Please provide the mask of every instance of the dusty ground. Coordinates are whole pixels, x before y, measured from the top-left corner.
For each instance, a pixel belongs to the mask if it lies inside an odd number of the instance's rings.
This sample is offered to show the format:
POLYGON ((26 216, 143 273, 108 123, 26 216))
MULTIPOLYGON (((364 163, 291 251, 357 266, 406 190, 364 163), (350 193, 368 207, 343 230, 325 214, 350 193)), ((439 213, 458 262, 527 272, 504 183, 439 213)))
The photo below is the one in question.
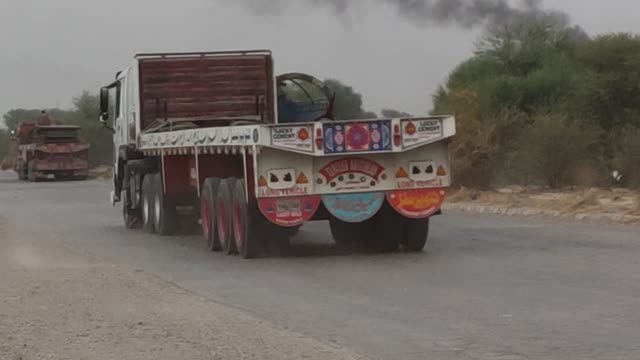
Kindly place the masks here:
POLYGON ((204 298, 141 270, 111 263, 70 249, 61 241, 46 241, 28 233, 16 233, 6 218, 0 218, 0 360, 60 359, 319 359, 354 359, 358 357, 351 353, 281 329, 243 313, 204 298))
POLYGON ((566 218, 591 219, 629 224, 640 224, 640 192, 624 189, 585 189, 554 191, 519 187, 514 186, 491 191, 480 191, 468 189, 460 189, 454 192, 448 197, 447 202, 455 208, 507 215, 537 215, 566 218))
POLYGON ((0 172, 0 214, 8 225, 0 237, 0 344, 0 360, 30 359, 211 359, 210 348, 221 358, 349 358, 351 351, 376 359, 403 360, 613 360, 640 359, 640 245, 638 227, 600 225, 552 219, 494 216, 448 211, 432 220, 430 237, 425 253, 372 254, 356 250, 343 251, 335 248, 326 222, 306 224, 294 241, 289 257, 271 257, 247 261, 207 251, 201 236, 162 237, 124 229, 119 208, 108 205, 109 181, 57 182, 30 183, 17 181, 15 174, 0 172))

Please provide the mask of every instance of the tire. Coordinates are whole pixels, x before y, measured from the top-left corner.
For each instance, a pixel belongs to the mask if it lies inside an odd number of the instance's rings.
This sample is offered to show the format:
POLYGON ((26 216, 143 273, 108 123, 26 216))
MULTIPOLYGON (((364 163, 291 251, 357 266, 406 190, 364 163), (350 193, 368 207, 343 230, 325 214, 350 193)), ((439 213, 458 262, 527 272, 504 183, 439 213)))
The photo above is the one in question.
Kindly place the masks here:
POLYGON ((154 203, 154 222, 157 233, 163 236, 169 236, 174 234, 178 226, 177 219, 177 213, 175 205, 167 198, 164 192, 163 183, 161 174, 154 174, 151 178, 153 189, 154 203))
POLYGON ((245 259, 256 258, 264 247, 264 235, 266 231, 266 220, 261 217, 255 202, 250 200, 247 204, 247 194, 244 179, 236 180, 233 186, 232 212, 233 214, 232 228, 233 238, 236 248, 241 257, 245 259))
POLYGON ((221 180, 217 178, 207 178, 203 184, 200 200, 200 216, 203 235, 206 241, 208 250, 211 251, 221 251, 222 249, 216 226, 216 198, 221 180))
POLYGON ((123 219, 126 229, 137 229, 141 227, 142 221, 140 211, 137 209, 131 209, 131 203, 130 188, 123 190, 122 206, 123 210, 123 219))
POLYGON ((17 171, 19 180, 27 180, 26 169, 25 170, 24 165, 21 161, 17 166, 17 171))
POLYGON ((27 166, 27 177, 28 181, 32 182, 36 182, 38 180, 35 174, 35 165, 33 162, 29 162, 27 166))
POLYGON ((142 216, 143 230, 148 233, 155 233, 155 225, 154 218, 155 220, 154 207, 155 209, 154 202, 152 179, 153 175, 149 174, 144 177, 142 184, 142 193, 141 197, 142 205, 142 216))
POLYGON ((301 225, 299 226, 298 226, 290 228, 286 228, 285 231, 287 236, 290 237, 294 237, 298 235, 299 235, 302 225, 301 225))
POLYGON ((368 228, 368 222, 356 223, 348 223, 331 216, 329 220, 331 233, 336 244, 341 246, 367 243, 370 234, 370 228, 368 228))
POLYGON ((413 252, 418 252, 423 251, 428 239, 429 231, 429 219, 407 219, 404 224, 403 229, 403 246, 406 251, 413 252))
POLYGON ((370 221, 370 227, 373 231, 368 241, 367 246, 371 249, 378 252, 393 252, 398 250, 403 239, 403 226, 405 219, 397 213, 389 206, 385 204, 375 216, 370 221))
POLYGON ((221 180, 216 195, 215 203, 216 203, 216 227, 222 250, 226 255, 233 255, 237 253, 237 250, 233 239, 232 230, 232 206, 233 198, 232 193, 234 185, 236 181, 234 178, 230 178, 221 180))

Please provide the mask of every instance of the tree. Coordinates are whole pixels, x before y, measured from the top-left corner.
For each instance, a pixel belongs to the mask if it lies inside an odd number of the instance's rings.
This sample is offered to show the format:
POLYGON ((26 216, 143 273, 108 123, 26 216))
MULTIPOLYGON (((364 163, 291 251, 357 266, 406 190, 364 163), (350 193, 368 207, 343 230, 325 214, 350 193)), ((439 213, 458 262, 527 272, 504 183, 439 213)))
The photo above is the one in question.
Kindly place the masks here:
POLYGON ((366 111, 362 113, 361 116, 362 119, 374 119, 378 118, 378 115, 374 112, 368 111, 366 111))
POLYGON ((74 108, 73 112, 67 121, 70 124, 74 124, 79 126, 83 129, 82 133, 91 146, 89 152, 89 160, 92 165, 104 165, 113 163, 113 143, 112 134, 98 121, 99 107, 100 109, 99 97, 85 90, 81 95, 73 99, 74 108))
POLYGON ((538 180, 547 186, 554 188, 573 183, 576 179, 574 177, 579 165, 593 160, 597 151, 599 134, 597 129, 589 129, 581 128, 577 123, 566 118, 551 115, 540 117, 522 137, 519 151, 518 162, 522 174, 526 174, 531 179, 538 180))
POLYGON ((10 135, 8 131, 4 129, 0 129, 0 159, 4 158, 6 156, 9 143, 10 139, 10 135))
POLYGON ((334 110, 336 118, 339 120, 358 119, 363 117, 366 113, 363 109, 363 104, 362 95, 354 90, 352 87, 344 84, 338 80, 332 79, 326 79, 325 83, 335 94, 335 99, 334 110))
POLYGON ((31 121, 37 118, 40 114, 42 110, 36 109, 12 109, 3 115, 4 123, 7 128, 12 130, 16 128, 19 123, 25 121, 31 121))
POLYGON ((381 111, 382 117, 387 118, 396 118, 411 117, 411 114, 393 109, 384 109, 381 111))
POLYGON ((542 176, 546 184, 556 186, 574 182, 571 168, 580 165, 585 172, 593 170, 595 182, 604 183, 607 173, 615 167, 634 173, 632 163, 636 150, 627 136, 640 128, 640 37, 632 34, 609 34, 590 39, 581 28, 570 25, 566 18, 555 14, 536 14, 519 18, 514 21, 488 28, 478 45, 476 53, 457 67, 433 95, 434 113, 455 113, 458 118, 458 134, 454 140, 452 149, 457 183, 473 186, 485 186, 507 181, 522 181, 542 176), (543 151, 549 149, 560 152, 557 157, 543 151), (566 150, 557 144, 567 141, 566 150), (526 167, 517 167, 518 163, 527 163, 526 167), (537 166, 543 161, 547 166, 537 166), (526 169, 535 169, 534 174, 526 169))

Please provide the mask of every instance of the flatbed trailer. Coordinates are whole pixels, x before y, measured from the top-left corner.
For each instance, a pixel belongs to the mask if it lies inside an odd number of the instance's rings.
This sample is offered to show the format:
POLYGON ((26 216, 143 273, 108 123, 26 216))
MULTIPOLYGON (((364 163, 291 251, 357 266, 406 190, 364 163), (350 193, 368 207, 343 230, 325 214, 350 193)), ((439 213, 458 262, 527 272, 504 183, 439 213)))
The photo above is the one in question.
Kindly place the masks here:
POLYGON ((273 59, 270 51, 240 51, 234 52, 151 54, 136 56, 133 66, 118 74, 115 82, 101 90, 101 120, 107 123, 112 106, 115 151, 113 203, 122 202, 125 226, 166 235, 175 234, 181 214, 188 214, 198 220, 209 250, 251 258, 261 254, 267 243, 274 240, 285 242, 306 221, 329 220, 334 240, 340 244, 361 242, 379 251, 392 251, 401 247, 409 251, 422 251, 428 236, 429 218, 439 212, 450 184, 449 141, 456 133, 454 116, 429 116, 413 118, 333 120, 333 97, 319 80, 304 74, 273 75, 273 59))

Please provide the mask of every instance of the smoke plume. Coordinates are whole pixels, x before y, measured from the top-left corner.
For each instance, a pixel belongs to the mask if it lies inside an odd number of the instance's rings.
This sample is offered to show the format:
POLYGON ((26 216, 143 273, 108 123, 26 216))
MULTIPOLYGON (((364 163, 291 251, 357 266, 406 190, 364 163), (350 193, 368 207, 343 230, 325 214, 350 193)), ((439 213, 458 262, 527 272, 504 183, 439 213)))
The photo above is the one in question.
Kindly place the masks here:
POLYGON ((343 16, 363 10, 365 6, 374 3, 389 5, 401 16, 418 25, 443 24, 452 24, 468 28, 490 24, 491 25, 507 24, 514 21, 523 16, 552 16, 556 18, 563 18, 568 20, 568 16, 562 12, 546 10, 542 7, 541 0, 520 0, 514 5, 514 1, 502 0, 239 0, 259 12, 272 12, 276 13, 292 5, 304 4, 316 7, 326 7, 335 11, 338 15, 343 16))

